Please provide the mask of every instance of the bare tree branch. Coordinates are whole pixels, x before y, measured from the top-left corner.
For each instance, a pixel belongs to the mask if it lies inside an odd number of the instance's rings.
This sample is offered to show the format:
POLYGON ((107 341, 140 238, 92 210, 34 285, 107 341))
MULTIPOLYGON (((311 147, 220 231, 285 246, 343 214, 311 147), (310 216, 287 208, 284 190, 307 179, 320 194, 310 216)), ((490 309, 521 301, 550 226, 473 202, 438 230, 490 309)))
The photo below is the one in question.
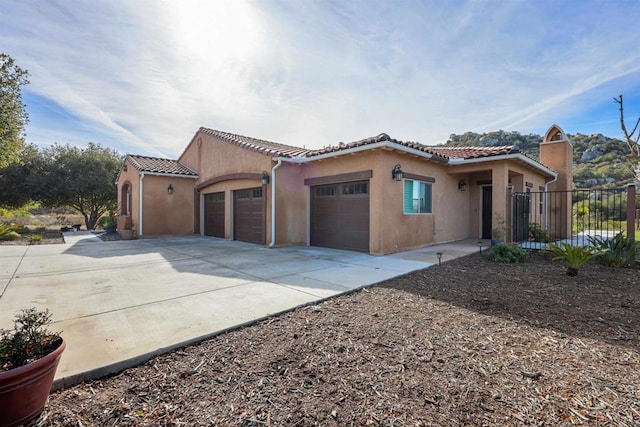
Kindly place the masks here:
POLYGON ((619 106, 621 128, 625 137, 625 141, 627 144, 630 151, 630 160, 633 165, 632 169, 633 169, 636 179, 640 181, 640 132, 636 133, 640 124, 640 116, 636 121, 632 131, 629 133, 625 124, 624 113, 623 96, 622 94, 613 99, 619 106))

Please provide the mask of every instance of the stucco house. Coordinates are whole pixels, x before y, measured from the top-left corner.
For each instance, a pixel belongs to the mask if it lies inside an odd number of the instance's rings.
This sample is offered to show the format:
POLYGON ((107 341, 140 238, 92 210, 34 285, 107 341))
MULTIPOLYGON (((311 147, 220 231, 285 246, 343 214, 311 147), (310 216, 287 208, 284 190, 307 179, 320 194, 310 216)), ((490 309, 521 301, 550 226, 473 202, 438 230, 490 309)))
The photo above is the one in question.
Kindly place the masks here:
POLYGON ((320 149, 305 149, 206 128, 199 128, 177 161, 136 155, 127 155, 118 178, 119 229, 131 228, 138 238, 168 235, 200 235, 245 241, 267 246, 310 245, 358 251, 378 255, 413 249, 435 243, 471 238, 491 238, 492 229, 503 228, 508 234, 509 200, 511 192, 571 190, 572 148, 564 132, 556 124, 548 130, 540 147, 540 161, 536 161, 514 146, 486 147, 441 147, 397 140, 384 133, 370 138, 320 149))

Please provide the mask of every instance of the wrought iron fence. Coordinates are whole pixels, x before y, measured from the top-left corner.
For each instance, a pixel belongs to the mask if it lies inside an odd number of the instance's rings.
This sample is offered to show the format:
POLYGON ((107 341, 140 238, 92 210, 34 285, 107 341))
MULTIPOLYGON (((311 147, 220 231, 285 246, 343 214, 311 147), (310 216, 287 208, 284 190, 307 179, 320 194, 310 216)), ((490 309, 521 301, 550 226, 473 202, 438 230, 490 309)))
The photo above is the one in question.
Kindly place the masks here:
MULTIPOLYGON (((627 230, 627 189, 608 189, 606 190, 585 190, 513 193, 511 198, 510 221, 510 234, 514 242, 518 242, 524 247, 544 249, 552 242, 565 241, 573 245, 589 245, 589 236, 605 238, 610 238, 627 230)), ((629 219, 635 222, 635 217, 629 219)))

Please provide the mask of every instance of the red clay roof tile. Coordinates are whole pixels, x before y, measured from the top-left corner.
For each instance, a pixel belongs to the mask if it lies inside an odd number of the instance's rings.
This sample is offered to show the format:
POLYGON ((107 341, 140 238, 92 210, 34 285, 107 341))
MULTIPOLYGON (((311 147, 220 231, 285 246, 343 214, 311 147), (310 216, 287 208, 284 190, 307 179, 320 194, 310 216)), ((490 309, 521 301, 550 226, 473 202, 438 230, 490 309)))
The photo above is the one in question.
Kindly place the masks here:
POLYGON ((520 153, 520 148, 516 145, 511 146, 496 146, 474 147, 446 147, 442 146, 428 147, 434 152, 449 158, 461 158, 468 159, 501 155, 513 154, 520 153))
POLYGON ((206 134, 210 135, 222 140, 259 153, 276 157, 292 157, 305 156, 310 150, 305 149, 269 141, 254 138, 207 128, 201 127, 199 131, 206 134))
POLYGON ((128 155, 127 157, 136 169, 142 172, 148 172, 180 175, 191 176, 197 176, 197 173, 188 167, 175 160, 136 155, 128 155))

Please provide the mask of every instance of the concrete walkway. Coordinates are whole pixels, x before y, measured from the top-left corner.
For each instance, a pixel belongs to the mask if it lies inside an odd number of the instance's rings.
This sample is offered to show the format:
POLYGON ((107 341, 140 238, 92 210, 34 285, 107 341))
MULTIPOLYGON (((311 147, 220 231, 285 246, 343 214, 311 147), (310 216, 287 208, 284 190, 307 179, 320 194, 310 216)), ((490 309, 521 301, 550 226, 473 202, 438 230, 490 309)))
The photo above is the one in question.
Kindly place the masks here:
POLYGON ((0 328, 12 328, 12 318, 20 309, 29 307, 48 308, 53 314, 52 330, 61 332, 68 344, 56 374, 55 387, 67 386, 134 366, 156 355, 259 319, 433 265, 438 262, 437 253, 441 252, 443 261, 479 251, 477 240, 451 243, 380 257, 360 253, 313 247, 292 247, 269 249, 256 245, 205 237, 164 238, 111 242, 103 242, 88 233, 76 232, 64 245, 0 246, 0 328))

